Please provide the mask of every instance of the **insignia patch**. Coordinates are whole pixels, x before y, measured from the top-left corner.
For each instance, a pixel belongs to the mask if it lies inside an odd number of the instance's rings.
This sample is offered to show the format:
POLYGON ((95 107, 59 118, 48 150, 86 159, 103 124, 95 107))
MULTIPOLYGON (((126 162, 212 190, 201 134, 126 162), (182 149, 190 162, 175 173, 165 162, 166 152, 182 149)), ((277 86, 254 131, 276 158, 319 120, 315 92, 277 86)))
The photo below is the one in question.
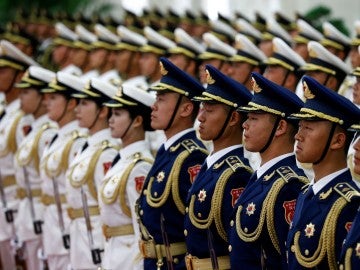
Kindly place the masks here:
POLYGON ((206 190, 203 189, 199 191, 198 196, 198 200, 201 202, 205 201, 205 199, 207 195, 206 194, 206 190))
POLYGON ((110 168, 112 163, 113 162, 105 162, 104 164, 103 162, 103 166, 104 176, 110 168))
POLYGON ((255 93, 260 93, 262 90, 258 84, 257 83, 255 79, 253 78, 251 78, 251 82, 252 88, 255 93))
POLYGON ((157 177, 157 181, 158 183, 162 182, 165 177, 165 172, 164 171, 160 171, 157 176, 156 179, 157 177))
POLYGON ((310 238, 314 235, 315 229, 315 224, 309 223, 308 225, 307 223, 305 230, 304 229, 305 233, 305 237, 306 235, 309 239, 310 238))
POLYGON ((275 171, 274 171, 268 175, 266 175, 262 178, 264 178, 263 181, 267 181, 271 179, 275 173, 275 171))
POLYGON ((252 202, 251 203, 250 202, 246 208, 246 214, 249 216, 253 215, 256 209, 256 205, 252 202))
POLYGON ((311 99, 315 98, 315 96, 311 91, 308 86, 306 82, 303 82, 303 86, 304 96, 306 99, 311 99))
POLYGON ((350 230, 352 225, 352 222, 348 222, 345 224, 345 228, 347 232, 348 234, 350 230))
POLYGON ((230 193, 232 197, 232 207, 235 207, 233 206, 237 203, 236 202, 244 190, 244 188, 239 188, 235 189, 232 189, 230 192, 230 193))
POLYGON ((206 70, 206 80, 209 85, 210 83, 210 85, 215 83, 215 81, 211 76, 208 70, 206 70))
POLYGON ((284 200, 283 207, 285 211, 284 215, 285 217, 286 222, 290 225, 293 219, 295 210, 296 203, 296 199, 289 201, 285 201, 284 200))
POLYGON ((135 187, 137 192, 140 193, 142 189, 145 179, 145 176, 138 176, 140 177, 136 177, 134 178, 136 186, 135 184, 135 187))
POLYGON ((357 243, 355 250, 357 258, 358 257, 360 257, 360 243, 357 243))
POLYGON ((188 172, 190 177, 190 182, 193 183, 195 179, 201 168, 201 164, 200 166, 199 164, 188 168, 188 172))

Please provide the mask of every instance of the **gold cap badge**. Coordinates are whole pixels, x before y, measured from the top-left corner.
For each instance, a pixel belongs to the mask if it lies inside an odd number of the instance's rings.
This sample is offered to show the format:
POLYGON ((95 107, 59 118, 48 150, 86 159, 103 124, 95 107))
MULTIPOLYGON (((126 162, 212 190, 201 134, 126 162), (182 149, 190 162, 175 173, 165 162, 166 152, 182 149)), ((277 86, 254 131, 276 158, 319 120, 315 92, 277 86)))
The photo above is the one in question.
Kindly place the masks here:
POLYGON ((168 74, 168 72, 163 65, 162 61, 161 63, 160 61, 160 71, 163 76, 168 74))
POLYGON ((206 80, 208 84, 214 84, 215 82, 215 81, 211 76, 208 70, 206 70, 206 80))
POLYGON ((303 86, 304 96, 306 99, 311 99, 315 98, 315 96, 310 90, 306 82, 303 82, 303 86))
POLYGON ((260 93, 262 90, 258 84, 257 84, 256 80, 252 77, 251 81, 252 85, 252 88, 255 93, 260 93))
POLYGON ((123 90, 122 86, 118 86, 117 93, 116 91, 116 96, 121 97, 122 95, 122 90, 123 90))

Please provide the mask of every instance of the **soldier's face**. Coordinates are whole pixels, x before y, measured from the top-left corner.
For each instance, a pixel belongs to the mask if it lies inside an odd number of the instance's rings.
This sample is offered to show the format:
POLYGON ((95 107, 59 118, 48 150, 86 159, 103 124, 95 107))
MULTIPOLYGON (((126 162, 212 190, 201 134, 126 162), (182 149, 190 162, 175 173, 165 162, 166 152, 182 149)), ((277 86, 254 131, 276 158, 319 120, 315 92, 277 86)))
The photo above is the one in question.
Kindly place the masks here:
POLYGON ((144 53, 141 55, 140 62, 140 66, 141 74, 144 76, 149 77, 153 75, 159 68, 158 56, 152 53, 144 53))
POLYGON ((360 174, 360 136, 358 136, 356 141, 353 147, 355 151, 353 160, 354 166, 354 171, 356 174, 360 174))
MULTIPOLYGON (((164 93, 158 92, 157 95, 156 100, 152 107, 151 120, 151 126, 153 129, 160 130, 164 130, 167 126, 174 111, 177 102, 179 97, 179 94, 172 92, 168 92, 164 93)), ((176 122, 176 119, 173 121, 176 122)))
POLYGON ((355 69, 355 68, 360 66, 360 54, 358 50, 358 47, 356 46, 352 46, 352 47, 349 53, 349 56, 352 68, 355 69))
POLYGON ((206 140, 212 140, 216 138, 220 132, 226 120, 229 110, 227 106, 222 104, 217 103, 211 104, 213 103, 202 103, 202 105, 198 115, 198 121, 200 122, 199 127, 199 132, 201 139, 206 140))
POLYGON ((80 99, 80 101, 78 105, 75 110, 77 120, 79 121, 79 126, 85 128, 89 128, 93 126, 94 125, 94 121, 96 121, 97 115, 99 113, 99 109, 94 101, 93 101, 89 99, 80 99))
POLYGON ((41 105, 42 100, 42 96, 36 89, 32 88, 26 88, 28 89, 24 89, 20 90, 20 95, 19 93, 21 108, 25 114, 31 114, 38 110, 41 105))
POLYGON ((123 136, 131 134, 131 130, 130 132, 131 126, 128 130, 129 125, 131 125, 131 120, 129 112, 125 109, 121 109, 114 108, 113 110, 112 108, 112 113, 110 118, 109 121, 109 127, 111 132, 111 136, 114 138, 119 138, 123 139, 123 136))
POLYGON ((248 119, 243 123, 244 133, 244 145, 247 150, 251 152, 259 152, 266 144, 269 138, 275 122, 275 119, 273 115, 266 113, 248 113, 248 119))
POLYGON ((52 53, 52 58, 55 64, 61 64, 65 59, 66 58, 69 51, 69 48, 65 46, 60 45, 55 47, 52 53))
MULTIPOLYGON (((250 87, 250 81, 252 80, 249 80, 250 74, 252 70, 253 66, 248 63, 244 62, 234 62, 229 69, 229 76, 233 79, 243 84, 248 82, 248 83, 250 87)), ((245 86, 249 87, 246 85, 245 85, 245 86)))
POLYGON ((123 74, 127 72, 129 67, 128 67, 131 55, 131 52, 127 50, 123 50, 117 53, 116 62, 116 68, 120 74, 123 74))
POLYGON ((13 81, 15 76, 16 76, 16 72, 13 68, 7 67, 0 67, 0 92, 5 92, 9 90, 12 86, 13 81))
POLYGON ((66 105, 67 100, 66 99, 63 95, 56 93, 49 93, 46 101, 46 105, 48 116, 51 120, 56 121, 60 118, 66 105))
POLYGON ((296 143, 295 151, 296 157, 299 162, 306 163, 313 163, 319 160, 325 148, 326 143, 331 129, 331 123, 328 121, 311 121, 301 120, 299 123, 299 128, 297 134, 295 135, 296 143))
POLYGON ((282 67, 278 65, 271 65, 267 66, 263 75, 264 75, 264 77, 273 82, 277 84, 281 85, 284 83, 284 79, 286 75, 287 71, 282 67))
POLYGON ((353 87, 353 103, 357 105, 360 105, 360 77, 357 77, 356 80, 356 82, 353 87))

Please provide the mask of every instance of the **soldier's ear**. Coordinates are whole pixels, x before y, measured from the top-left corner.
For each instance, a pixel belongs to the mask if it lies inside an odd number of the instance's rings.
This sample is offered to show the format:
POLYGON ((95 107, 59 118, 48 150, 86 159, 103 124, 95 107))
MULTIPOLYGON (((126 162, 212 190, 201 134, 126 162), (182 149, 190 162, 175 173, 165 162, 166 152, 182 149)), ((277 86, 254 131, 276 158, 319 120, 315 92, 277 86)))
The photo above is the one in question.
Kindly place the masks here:
POLYGON ((181 105, 179 109, 180 109, 180 115, 183 117, 187 117, 192 115, 194 108, 194 103, 189 100, 185 100, 181 105))

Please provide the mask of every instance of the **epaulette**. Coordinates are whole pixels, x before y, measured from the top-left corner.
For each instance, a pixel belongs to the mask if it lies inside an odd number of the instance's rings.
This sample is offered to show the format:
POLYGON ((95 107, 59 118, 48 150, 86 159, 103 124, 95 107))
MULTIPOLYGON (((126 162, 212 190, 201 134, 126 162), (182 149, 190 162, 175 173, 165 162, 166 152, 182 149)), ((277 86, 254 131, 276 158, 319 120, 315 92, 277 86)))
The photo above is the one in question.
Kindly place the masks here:
POLYGON ((350 201, 357 198, 360 199, 360 192, 350 185, 349 183, 348 183, 345 182, 337 184, 334 188, 334 190, 339 194, 347 200, 345 201, 352 202, 350 201))
POLYGON ((249 166, 245 165, 241 159, 237 156, 229 156, 224 160, 218 163, 214 164, 213 168, 215 169, 219 169, 221 167, 225 164, 234 172, 238 169, 240 168, 244 168, 250 172, 253 172, 252 168, 249 166))
POLYGON ((109 148, 113 148, 114 149, 119 150, 117 145, 112 144, 107 140, 105 140, 101 142, 101 149, 104 150, 109 148))
POLYGON ((88 135, 78 132, 80 131, 75 130, 71 132, 72 140, 76 140, 80 138, 87 138, 88 136, 88 135))
POLYGON ((306 177, 298 175, 290 166, 283 166, 279 168, 276 171, 285 182, 289 182, 292 179, 297 179, 301 181, 301 182, 308 183, 309 181, 306 177))
POLYGON ((41 130, 44 131, 51 128, 54 129, 58 128, 57 127, 56 125, 48 122, 44 123, 41 127, 41 130))
POLYGON ((201 151, 205 150, 205 151, 207 150, 203 148, 198 145, 194 140, 190 139, 187 139, 180 142, 180 143, 174 146, 170 147, 170 152, 174 152, 178 150, 180 146, 184 147, 187 152, 191 153, 196 150, 201 150, 201 151))

